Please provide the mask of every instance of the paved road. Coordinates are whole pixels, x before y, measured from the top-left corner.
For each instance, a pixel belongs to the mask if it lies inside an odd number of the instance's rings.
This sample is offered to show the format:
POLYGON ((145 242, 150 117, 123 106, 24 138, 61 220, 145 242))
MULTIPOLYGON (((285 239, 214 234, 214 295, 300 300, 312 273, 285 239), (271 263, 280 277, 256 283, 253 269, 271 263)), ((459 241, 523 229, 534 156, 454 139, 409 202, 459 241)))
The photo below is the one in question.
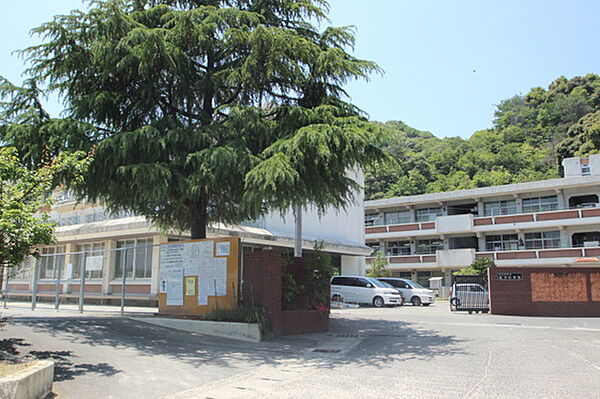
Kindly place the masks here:
POLYGON ((257 344, 243 343, 192 334, 151 326, 107 313, 98 317, 58 316, 50 312, 17 312, 11 323, 0 334, 0 346, 16 354, 30 354, 57 360, 55 389, 60 399, 87 398, 162 398, 175 399, 198 398, 372 398, 391 397, 434 398, 600 398, 600 319, 507 317, 486 315, 450 314, 445 303, 441 302, 431 307, 341 310, 332 312, 332 332, 283 339, 257 344))

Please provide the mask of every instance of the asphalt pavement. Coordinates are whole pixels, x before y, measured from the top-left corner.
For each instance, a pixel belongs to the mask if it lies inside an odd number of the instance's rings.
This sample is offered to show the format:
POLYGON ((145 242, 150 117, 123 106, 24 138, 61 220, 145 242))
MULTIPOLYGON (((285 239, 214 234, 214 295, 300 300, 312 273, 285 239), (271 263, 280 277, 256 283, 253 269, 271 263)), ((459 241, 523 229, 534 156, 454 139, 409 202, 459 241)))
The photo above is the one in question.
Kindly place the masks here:
POLYGON ((451 313, 446 302, 440 302, 428 307, 369 308, 333 310, 330 333, 287 337, 260 343, 247 343, 183 332, 136 322, 135 316, 144 313, 144 309, 131 309, 130 317, 121 317, 114 309, 94 308, 82 315, 67 309, 58 313, 46 308, 30 312, 25 305, 14 305, 0 314, 13 316, 10 322, 0 333, 0 348, 13 354, 48 358, 57 362, 55 391, 59 399, 90 398, 156 398, 175 399, 198 398, 381 398, 389 397, 436 398, 600 398, 600 318, 537 318, 451 313))

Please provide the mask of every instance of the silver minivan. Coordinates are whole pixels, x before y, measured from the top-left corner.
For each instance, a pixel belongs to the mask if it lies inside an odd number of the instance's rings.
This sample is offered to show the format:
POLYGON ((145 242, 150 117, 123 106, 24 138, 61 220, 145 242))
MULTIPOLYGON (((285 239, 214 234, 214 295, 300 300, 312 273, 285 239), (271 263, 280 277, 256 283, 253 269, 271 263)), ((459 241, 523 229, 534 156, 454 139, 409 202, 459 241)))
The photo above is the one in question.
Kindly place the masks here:
POLYGON ((411 280, 399 278, 387 277, 385 278, 379 278, 379 280, 389 283, 400 291, 407 302, 409 302, 414 306, 420 306, 418 305, 428 306, 435 302, 435 292, 422 286, 411 280))
POLYGON ((402 298, 400 294, 397 290, 387 287, 376 279, 362 276, 334 276, 331 280, 331 297, 332 301, 338 301, 342 299, 346 302, 364 304, 371 304, 376 307, 381 307, 385 305, 398 305, 402 303, 402 298))

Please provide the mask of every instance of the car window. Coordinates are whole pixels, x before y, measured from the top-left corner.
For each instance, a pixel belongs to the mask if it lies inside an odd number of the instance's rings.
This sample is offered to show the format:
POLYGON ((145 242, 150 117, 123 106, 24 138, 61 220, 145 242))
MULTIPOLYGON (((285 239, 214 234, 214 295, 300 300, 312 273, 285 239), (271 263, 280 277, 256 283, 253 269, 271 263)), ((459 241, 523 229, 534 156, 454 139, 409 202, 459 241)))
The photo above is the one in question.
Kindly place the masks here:
POLYGON ((367 278, 368 282, 369 282, 374 286, 380 288, 386 288, 386 287, 383 282, 381 282, 378 280, 374 278, 367 278))
POLYGON ((354 285, 353 278, 343 277, 334 277, 331 284, 333 285, 350 286, 354 285))
POLYGON ((369 283, 366 279, 362 278, 354 278, 354 285, 358 287, 367 287, 367 283, 368 285, 369 283))
POLYGON ((456 285, 456 291, 459 292, 465 292, 469 291, 467 286, 458 285, 457 287, 456 285))
POLYGON ((471 292, 483 292, 483 291, 482 287, 478 286, 471 286, 470 289, 471 287, 471 292))
POLYGON ((407 283, 411 286, 413 287, 411 288, 423 289, 424 287, 417 283, 411 280, 407 281, 407 283))

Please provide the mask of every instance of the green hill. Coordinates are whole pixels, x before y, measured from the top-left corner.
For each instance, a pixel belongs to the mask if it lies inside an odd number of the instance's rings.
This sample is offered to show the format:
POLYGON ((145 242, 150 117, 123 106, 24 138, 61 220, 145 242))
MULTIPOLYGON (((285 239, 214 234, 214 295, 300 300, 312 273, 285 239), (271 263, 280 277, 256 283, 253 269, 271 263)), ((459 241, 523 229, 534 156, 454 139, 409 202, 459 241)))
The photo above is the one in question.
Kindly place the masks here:
POLYGON ((495 112, 493 128, 476 132, 467 140, 457 137, 439 139, 431 133, 417 130, 399 121, 379 123, 385 133, 384 147, 396 160, 396 165, 380 166, 366 171, 366 199, 373 199, 436 192, 555 178, 561 176, 560 163, 563 158, 573 156, 583 156, 600 152, 600 75, 589 74, 585 76, 568 79, 561 77, 551 83, 547 89, 536 87, 524 95, 516 95, 500 103, 495 112))

